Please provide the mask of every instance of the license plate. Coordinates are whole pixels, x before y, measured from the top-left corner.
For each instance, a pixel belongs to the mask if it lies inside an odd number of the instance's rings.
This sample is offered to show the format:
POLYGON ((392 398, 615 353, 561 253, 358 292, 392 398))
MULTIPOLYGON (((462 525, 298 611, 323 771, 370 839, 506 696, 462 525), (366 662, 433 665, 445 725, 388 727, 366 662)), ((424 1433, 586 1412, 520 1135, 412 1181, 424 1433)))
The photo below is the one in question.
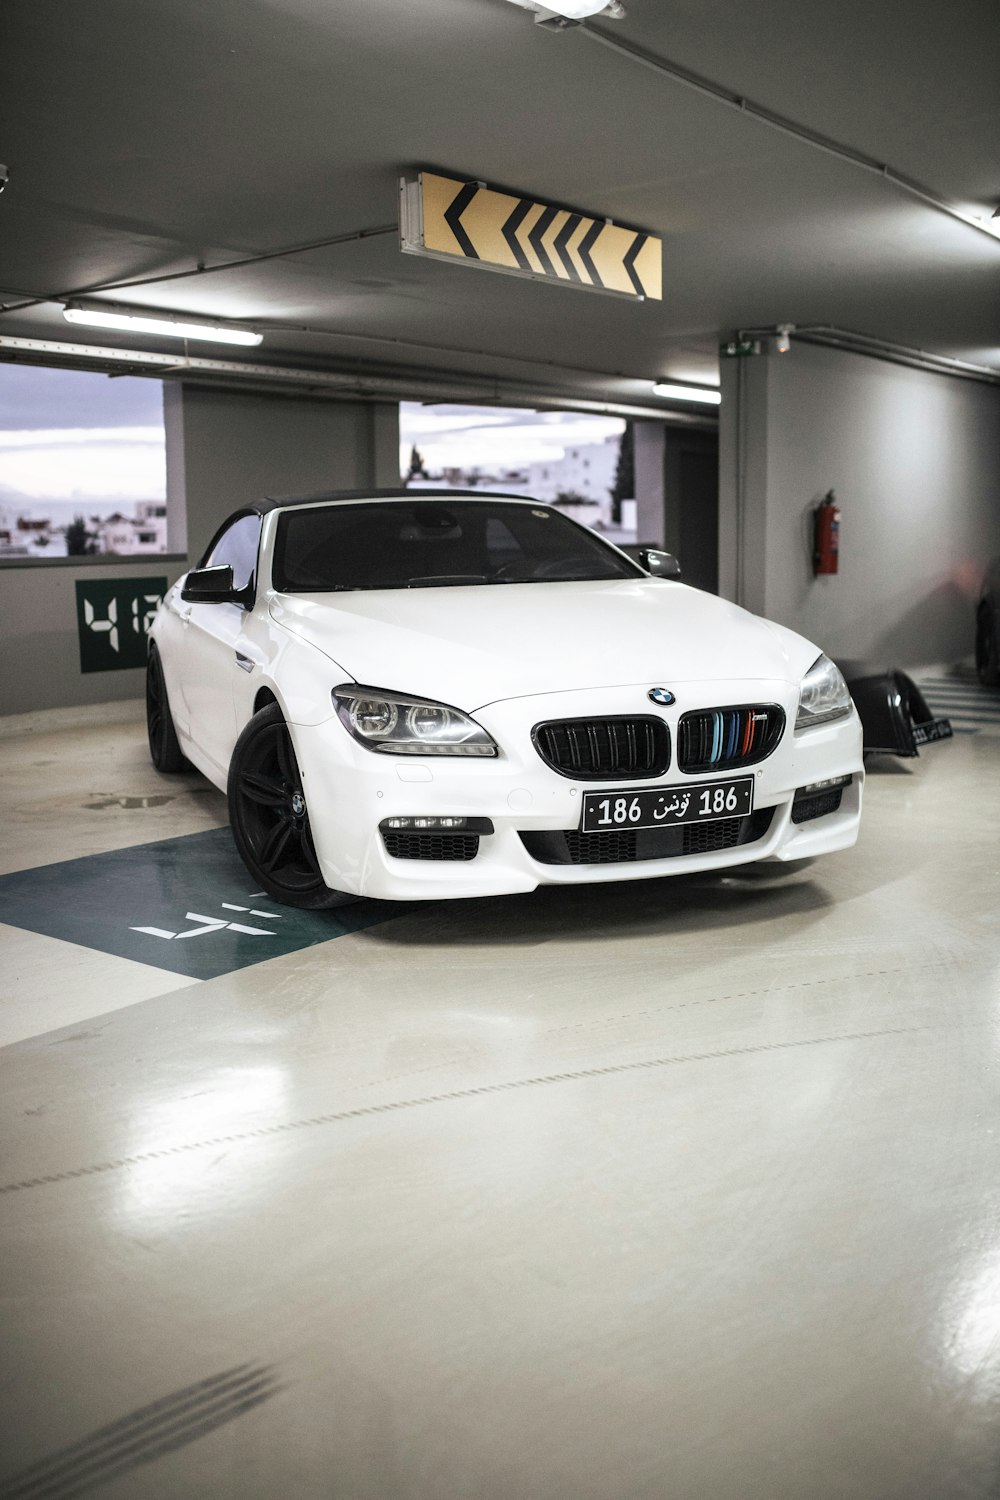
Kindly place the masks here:
POLYGON ((949 718, 940 718, 913 725, 913 739, 915 745, 926 744, 948 738, 953 737, 953 731, 949 718))
POLYGON ((617 790, 585 793, 583 800, 582 832, 597 832, 615 829, 653 828, 686 823, 697 823, 748 815, 753 809, 753 776, 727 780, 636 790, 617 790))

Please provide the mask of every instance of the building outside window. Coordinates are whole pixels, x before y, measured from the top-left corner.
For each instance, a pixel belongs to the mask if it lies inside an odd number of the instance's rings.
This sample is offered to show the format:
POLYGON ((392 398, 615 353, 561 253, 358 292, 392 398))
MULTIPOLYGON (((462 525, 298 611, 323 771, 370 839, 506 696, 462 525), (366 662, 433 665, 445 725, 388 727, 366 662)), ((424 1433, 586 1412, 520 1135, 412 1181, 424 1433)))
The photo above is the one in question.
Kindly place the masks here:
POLYGON ((111 379, 101 374, 0 362, 0 561, 48 560, 70 556, 128 556, 167 552, 166 466, 162 382, 129 377, 111 379))
POLYGON ((634 500, 626 516, 616 518, 613 497, 625 424, 623 419, 578 413, 446 405, 426 406, 404 402, 400 406, 401 475, 409 488, 477 489, 533 497, 559 507, 564 513, 620 543, 634 541, 634 500))

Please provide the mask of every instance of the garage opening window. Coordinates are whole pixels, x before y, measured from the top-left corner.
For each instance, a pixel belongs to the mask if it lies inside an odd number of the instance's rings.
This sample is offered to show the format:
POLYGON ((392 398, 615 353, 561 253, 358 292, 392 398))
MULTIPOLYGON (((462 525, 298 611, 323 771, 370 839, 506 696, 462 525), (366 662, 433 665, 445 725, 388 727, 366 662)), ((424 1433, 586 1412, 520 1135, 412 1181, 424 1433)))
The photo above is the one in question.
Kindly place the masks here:
POLYGON ((400 403, 400 464, 402 481, 408 489, 474 489, 533 497, 558 507, 564 514, 620 544, 635 541, 633 512, 622 514, 623 497, 634 507, 634 487, 623 463, 624 420, 588 413, 404 402, 400 403))
POLYGON ((282 591, 315 592, 598 580, 645 575, 637 566, 582 528, 553 511, 524 504, 442 498, 421 500, 414 496, 414 502, 334 505, 287 511, 280 517, 274 552, 273 582, 282 591))
POLYGON ((0 561, 11 562, 93 556, 114 557, 165 553, 168 549, 165 445, 162 382, 128 377, 111 380, 102 374, 0 363, 0 561))

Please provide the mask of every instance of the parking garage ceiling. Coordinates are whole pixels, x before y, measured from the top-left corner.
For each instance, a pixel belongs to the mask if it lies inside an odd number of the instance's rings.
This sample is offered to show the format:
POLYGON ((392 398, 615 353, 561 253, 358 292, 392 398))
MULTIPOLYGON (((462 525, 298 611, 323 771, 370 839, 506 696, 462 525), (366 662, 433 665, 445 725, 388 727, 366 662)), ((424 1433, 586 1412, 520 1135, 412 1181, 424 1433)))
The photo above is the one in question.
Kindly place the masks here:
POLYGON ((260 348, 238 359, 413 385, 432 380, 482 400, 532 391, 558 398, 663 408, 650 391, 654 379, 715 382, 719 341, 741 328, 824 325, 1000 370, 1000 241, 899 184, 908 178, 962 213, 990 215, 1000 201, 1000 27, 995 0, 887 0, 819 7, 778 0, 626 0, 627 14, 553 32, 506 0, 99 0, 5 0, 0 88, 0 155, 11 177, 0 203, 0 339, 56 341, 163 351, 164 341, 68 327, 61 301, 88 291, 117 303, 249 322, 265 335, 260 348), (624 299, 399 253, 398 179, 420 168, 479 182, 649 231, 664 240, 663 301, 624 299), (841 156, 760 119, 769 111, 846 149, 841 156), (688 87, 670 69, 694 72, 719 92, 688 87), (317 248, 257 260, 273 251, 337 240, 317 248))

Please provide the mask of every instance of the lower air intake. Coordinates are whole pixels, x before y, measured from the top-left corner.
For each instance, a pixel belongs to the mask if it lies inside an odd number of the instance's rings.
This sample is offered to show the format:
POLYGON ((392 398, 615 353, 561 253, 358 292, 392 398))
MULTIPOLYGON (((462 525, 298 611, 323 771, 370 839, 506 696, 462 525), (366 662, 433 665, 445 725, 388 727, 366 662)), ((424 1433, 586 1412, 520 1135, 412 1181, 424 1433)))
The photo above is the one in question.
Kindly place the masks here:
POLYGON ((681 825, 666 829, 619 830, 583 833, 578 830, 520 833, 521 840, 531 857, 542 864, 607 865, 714 853, 764 839, 772 823, 774 808, 764 808, 746 817, 714 820, 704 824, 681 825))
POLYGON ((477 856, 479 845, 479 835, 471 834, 440 832, 414 832, 383 829, 382 836, 386 851, 392 858, 433 861, 470 861, 477 856))
POLYGON ((826 816, 839 810, 842 799, 843 788, 839 787, 815 793, 805 794, 797 792, 793 802, 791 822, 797 825, 826 816))

